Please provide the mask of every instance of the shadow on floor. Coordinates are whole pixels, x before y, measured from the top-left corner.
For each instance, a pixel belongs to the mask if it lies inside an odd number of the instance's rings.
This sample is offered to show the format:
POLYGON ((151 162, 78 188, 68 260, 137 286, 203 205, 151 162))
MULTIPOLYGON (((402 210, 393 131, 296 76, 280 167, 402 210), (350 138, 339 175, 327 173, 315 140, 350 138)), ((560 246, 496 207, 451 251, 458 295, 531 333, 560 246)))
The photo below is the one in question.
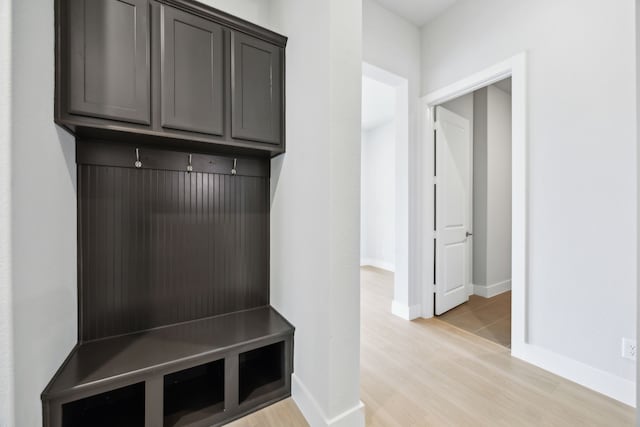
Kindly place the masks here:
POLYGON ((511 347, 511 290, 491 298, 485 298, 475 295, 469 296, 469 301, 437 317, 440 320, 509 348, 511 347))

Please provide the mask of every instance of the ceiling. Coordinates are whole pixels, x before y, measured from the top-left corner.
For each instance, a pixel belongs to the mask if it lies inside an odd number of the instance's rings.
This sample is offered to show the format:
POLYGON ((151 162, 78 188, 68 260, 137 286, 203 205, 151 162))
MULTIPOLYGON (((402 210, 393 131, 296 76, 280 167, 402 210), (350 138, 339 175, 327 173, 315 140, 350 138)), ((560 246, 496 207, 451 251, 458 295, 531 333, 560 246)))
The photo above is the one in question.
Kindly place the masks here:
POLYGON ((394 119, 395 109, 395 105, 396 91, 393 87, 364 76, 362 82, 362 130, 368 130, 389 122, 394 119))
POLYGON ((454 4, 458 0, 376 0, 377 2, 390 11, 408 20, 414 24, 420 27, 443 12, 446 9, 454 4))

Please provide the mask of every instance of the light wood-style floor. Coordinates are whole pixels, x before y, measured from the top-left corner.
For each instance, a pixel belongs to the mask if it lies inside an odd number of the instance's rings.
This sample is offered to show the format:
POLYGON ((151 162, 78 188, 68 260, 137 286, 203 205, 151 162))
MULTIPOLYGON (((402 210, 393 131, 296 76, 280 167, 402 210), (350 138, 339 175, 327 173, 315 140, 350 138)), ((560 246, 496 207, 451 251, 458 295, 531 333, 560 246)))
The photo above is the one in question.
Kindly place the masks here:
MULTIPOLYGON (((634 426, 634 409, 511 357, 509 349, 436 319, 424 319, 408 322, 390 314, 393 277, 391 273, 372 268, 363 268, 362 275, 361 397, 366 409, 366 423, 368 427, 467 426, 515 426, 634 426)), ((307 425, 293 401, 288 399, 233 423, 231 427, 294 427, 307 425)))
POLYGON ((438 317, 438 319, 464 330, 485 338, 509 348, 511 347, 511 292, 510 291, 495 296, 491 298, 485 298, 475 295, 469 295, 469 301, 449 311, 438 317))

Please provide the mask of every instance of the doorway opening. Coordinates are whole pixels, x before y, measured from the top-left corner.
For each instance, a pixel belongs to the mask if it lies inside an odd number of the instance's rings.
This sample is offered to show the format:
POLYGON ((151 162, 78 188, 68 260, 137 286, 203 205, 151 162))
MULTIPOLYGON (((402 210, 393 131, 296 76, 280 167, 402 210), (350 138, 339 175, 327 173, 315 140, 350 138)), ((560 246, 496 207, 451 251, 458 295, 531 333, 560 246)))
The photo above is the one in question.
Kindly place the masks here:
POLYGON ((422 111, 420 118, 422 126, 419 179, 421 184, 418 196, 422 207, 420 211, 419 222, 421 230, 420 254, 422 279, 421 287, 423 317, 428 318, 435 316, 434 294, 437 288, 435 267, 434 263, 436 246, 434 240, 436 178, 435 163, 435 118, 437 106, 510 77, 512 82, 511 97, 512 124, 511 143, 511 345, 510 351, 512 356, 535 364, 539 364, 540 354, 536 347, 528 342, 527 301, 528 266, 528 229, 527 206, 528 202, 527 119, 527 92, 526 53, 522 52, 510 58, 467 76, 449 85, 429 93, 421 99, 422 111))
POLYGON ((408 143, 409 133, 408 98, 408 81, 404 78, 364 62, 362 78, 361 168, 361 259, 362 275, 374 276, 393 282, 394 294, 390 309, 393 314, 408 320, 412 315, 409 305, 409 269, 408 244, 409 204, 408 143))
POLYGON ((396 142, 395 127, 395 110, 396 96, 395 89, 391 86, 363 75, 363 86, 362 90, 363 102, 361 138, 361 266, 373 267, 391 272, 395 271, 395 147, 396 142))
POLYGON ((511 347, 511 193, 512 122, 511 77, 435 106, 435 223, 435 254, 434 261, 436 290, 434 294, 435 314, 443 321, 507 347, 511 347))

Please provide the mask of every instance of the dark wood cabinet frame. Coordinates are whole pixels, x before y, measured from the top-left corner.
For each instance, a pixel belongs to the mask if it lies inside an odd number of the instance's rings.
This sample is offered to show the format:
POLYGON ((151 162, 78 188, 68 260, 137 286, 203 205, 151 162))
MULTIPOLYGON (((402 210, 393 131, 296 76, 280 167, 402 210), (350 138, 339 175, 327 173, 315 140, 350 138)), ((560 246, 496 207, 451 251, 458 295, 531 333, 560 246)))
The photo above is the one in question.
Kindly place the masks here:
MULTIPOLYGON (((135 111, 123 111, 98 107, 86 108, 71 99, 70 84, 82 84, 78 81, 70 82, 70 41, 69 5, 72 0, 55 0, 55 79, 56 83, 54 113, 55 122, 78 137, 110 140, 115 141, 152 144, 211 152, 245 154, 267 157, 272 157, 285 152, 285 50, 287 38, 274 32, 192 0, 125 0, 129 3, 148 5, 148 52, 146 65, 149 69, 149 89, 148 112, 139 104, 135 111), (223 40, 222 58, 223 100, 223 118, 220 131, 218 125, 208 128, 197 127, 187 130, 183 122, 162 119, 163 100, 167 98, 162 86, 162 76, 160 20, 162 7, 171 8, 220 26, 223 40), (232 120, 238 129, 238 122, 233 114, 242 114, 235 108, 243 102, 233 101, 233 96, 239 96, 232 91, 232 38, 255 40, 256 44, 265 43, 275 55, 273 90, 273 109, 271 115, 276 122, 264 135, 265 126, 252 130, 233 130, 232 120)), ((139 94, 137 100, 145 94, 139 94)))
POLYGON ((140 427, 221 425, 289 396, 293 369, 294 326, 269 305, 269 196, 270 158, 285 151, 285 37, 193 0, 55 0, 55 122, 76 136, 76 162, 78 166, 78 342, 41 395, 44 427, 72 427, 123 419, 140 427), (174 396, 191 393, 200 404, 192 407, 174 396), (171 44, 177 42, 195 49, 175 55, 171 44), (186 80, 192 70, 195 66, 196 81, 186 80), (176 38, 174 22, 182 23, 176 38), (91 82, 84 81, 87 66, 91 82), (91 1, 95 9, 84 8, 91 1))

